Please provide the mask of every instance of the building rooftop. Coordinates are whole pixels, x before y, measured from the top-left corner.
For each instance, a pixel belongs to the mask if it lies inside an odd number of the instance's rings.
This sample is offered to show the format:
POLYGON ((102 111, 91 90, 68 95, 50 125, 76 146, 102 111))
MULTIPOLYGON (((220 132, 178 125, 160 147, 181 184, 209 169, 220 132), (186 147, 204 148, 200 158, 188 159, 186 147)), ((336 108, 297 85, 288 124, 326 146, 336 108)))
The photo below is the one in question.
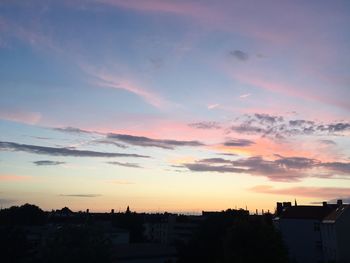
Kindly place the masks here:
POLYGON ((331 213, 335 210, 335 208, 331 206, 291 206, 286 208, 285 208, 280 215, 280 218, 301 219, 310 219, 321 220, 331 213))
POLYGON ((325 217, 323 221, 325 223, 332 223, 336 221, 348 208, 349 210, 350 205, 342 205, 338 207, 325 217))

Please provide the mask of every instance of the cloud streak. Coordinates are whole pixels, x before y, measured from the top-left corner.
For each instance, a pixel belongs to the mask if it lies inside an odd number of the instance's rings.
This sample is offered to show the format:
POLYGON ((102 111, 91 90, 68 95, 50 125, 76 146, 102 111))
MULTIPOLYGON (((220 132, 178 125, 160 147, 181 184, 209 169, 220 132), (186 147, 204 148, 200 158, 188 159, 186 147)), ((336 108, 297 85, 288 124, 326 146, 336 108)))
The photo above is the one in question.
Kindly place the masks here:
POLYGON ((246 61, 250 58, 249 57, 247 53, 240 50, 233 50, 232 52, 231 50, 229 54, 236 59, 240 61, 246 61))
POLYGON ((38 112, 18 111, 19 110, 15 111, 0 110, 0 119, 5 120, 33 125, 33 124, 37 124, 41 119, 42 118, 42 114, 38 112))
POLYGON ((56 128, 51 128, 54 130, 66 133, 79 134, 88 134, 95 133, 97 132, 93 132, 89 131, 74 127, 58 127, 56 128))
POLYGON ((105 157, 109 158, 116 157, 126 157, 145 158, 149 158, 149 156, 135 154, 117 153, 105 152, 101 152, 85 150, 78 150, 69 148, 61 147, 51 147, 32 145, 15 143, 13 142, 0 142, 0 150, 25 152, 35 154, 45 155, 58 156, 84 157, 105 157))
POLYGON ((103 87, 107 87, 111 88, 124 90, 134 94, 140 97, 145 101, 153 106, 157 108, 163 108, 167 104, 166 100, 161 97, 157 94, 151 91, 144 88, 137 84, 133 80, 120 77, 118 77, 114 74, 100 71, 102 72, 93 72, 92 74, 97 80, 96 85, 103 87))
POLYGON ((121 166, 131 168, 141 168, 143 167, 138 164, 134 163, 126 163, 114 161, 112 162, 107 162, 108 164, 121 166))
POLYGON ((244 139, 231 139, 229 140, 225 142, 224 141, 224 146, 233 147, 245 147, 250 146, 256 143, 250 140, 244 139))
POLYGON ((191 171, 200 172, 236 173, 241 173, 259 176, 263 176, 273 181, 277 181, 290 182, 299 181, 304 178, 308 177, 329 178, 335 178, 350 179, 350 163, 342 162, 322 162, 318 160, 302 157, 284 157, 276 154, 277 159, 273 160, 266 160, 259 156, 234 160, 230 160, 219 158, 202 159, 191 163, 185 163, 184 166, 191 171))
POLYGON ((111 133, 107 135, 107 139, 112 139, 123 142, 124 143, 137 146, 148 147, 154 147, 166 149, 173 149, 176 147, 188 146, 192 147, 199 146, 203 146, 204 144, 198 141, 187 141, 163 139, 154 139, 142 136, 136 136, 124 134, 119 134, 111 133))
POLYGON ((67 197, 74 197, 89 198, 93 198, 103 196, 100 194, 61 194, 58 196, 67 197))
POLYGON ((51 166, 65 164, 65 162, 55 161, 45 160, 41 160, 39 161, 34 161, 33 163, 38 166, 51 166))
POLYGON ((215 122, 208 122, 205 121, 201 122, 191 123, 187 126, 193 127, 191 128, 202 129, 221 129, 221 125, 220 127, 219 123, 215 122))

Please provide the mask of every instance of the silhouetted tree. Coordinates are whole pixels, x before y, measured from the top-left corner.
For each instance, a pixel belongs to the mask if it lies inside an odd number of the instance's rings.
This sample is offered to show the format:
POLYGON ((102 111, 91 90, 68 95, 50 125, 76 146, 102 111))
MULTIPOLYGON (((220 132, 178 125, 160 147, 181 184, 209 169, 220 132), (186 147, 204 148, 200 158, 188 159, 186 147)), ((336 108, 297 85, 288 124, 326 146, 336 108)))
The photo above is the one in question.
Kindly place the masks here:
POLYGON ((240 221, 229 228, 223 238, 222 263, 228 263, 232 262, 241 263, 253 263, 258 262, 281 263, 288 262, 287 252, 282 242, 282 240, 278 232, 276 232, 272 225, 265 224, 257 220, 255 221, 240 221))
POLYGON ((233 210, 229 210, 224 212, 211 215, 202 223, 197 232, 188 245, 184 245, 179 247, 180 254, 179 263, 187 263, 194 262, 209 263, 216 262, 214 263, 267 262, 271 263, 276 262, 288 262, 286 250, 284 248, 280 237, 271 224, 270 218, 261 216, 255 217, 250 216, 245 213, 233 210))
POLYGON ((43 250, 43 262, 48 263, 63 263, 61 262, 70 263, 100 263, 111 262, 111 245, 109 240, 97 228, 90 226, 63 226, 50 236, 43 250))
POLYGON ((7 209, 4 209, 0 211, 0 224, 3 225, 41 225, 45 223, 46 219, 46 215, 44 211, 42 210, 37 206, 29 204, 25 204, 19 207, 17 206, 13 206, 7 209))

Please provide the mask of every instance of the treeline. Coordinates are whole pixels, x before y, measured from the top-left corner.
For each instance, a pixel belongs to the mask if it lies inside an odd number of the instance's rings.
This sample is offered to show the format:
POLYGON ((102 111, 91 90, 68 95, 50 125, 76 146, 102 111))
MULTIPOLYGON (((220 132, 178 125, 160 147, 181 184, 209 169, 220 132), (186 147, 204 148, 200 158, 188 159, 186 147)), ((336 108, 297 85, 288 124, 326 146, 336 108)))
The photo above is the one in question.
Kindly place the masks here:
MULTIPOLYGON (((54 263, 63 262, 106 263, 113 262, 113 247, 108 235, 111 228, 104 228, 97 222, 109 222, 111 226, 128 230, 130 234, 130 243, 136 243, 147 242, 143 235, 143 225, 150 215, 140 214, 128 210, 124 213, 111 213, 91 214, 82 212, 74 213, 67 208, 50 212, 45 212, 35 205, 26 204, 18 207, 16 206, 0 211, 0 263, 54 263)), ((280 235, 272 225, 272 214, 258 215, 250 215, 244 210, 229 210, 220 212, 208 213, 203 215, 192 237, 188 243, 175 243, 178 253, 178 263, 190 263, 194 262, 207 263, 251 263, 255 262, 284 263, 288 262, 287 252, 280 235)), ((190 218, 186 216, 178 216, 177 221, 186 223, 190 218)))
POLYGON ((228 210, 224 212, 216 213, 207 216, 188 245, 179 246, 179 258, 178 263, 188 263, 192 262, 209 263, 254 263, 258 262, 277 263, 288 263, 287 251, 279 234, 272 225, 272 215, 268 214, 257 216, 244 213, 239 213, 235 210, 228 210))
POLYGON ((13 206, 9 208, 0 210, 0 225, 4 226, 5 225, 9 226, 10 225, 41 225, 45 224, 47 220, 47 216, 45 212, 38 207, 39 206, 29 204, 25 204, 21 206, 13 206))
POLYGON ((57 224, 51 224, 57 220, 50 218, 50 214, 45 212, 35 205, 26 204, 22 206, 15 206, 0 211, 0 262, 5 263, 76 263, 83 262, 88 263, 107 262, 111 262, 111 245, 110 240, 106 236, 103 230, 79 215, 80 220, 66 220, 57 224))

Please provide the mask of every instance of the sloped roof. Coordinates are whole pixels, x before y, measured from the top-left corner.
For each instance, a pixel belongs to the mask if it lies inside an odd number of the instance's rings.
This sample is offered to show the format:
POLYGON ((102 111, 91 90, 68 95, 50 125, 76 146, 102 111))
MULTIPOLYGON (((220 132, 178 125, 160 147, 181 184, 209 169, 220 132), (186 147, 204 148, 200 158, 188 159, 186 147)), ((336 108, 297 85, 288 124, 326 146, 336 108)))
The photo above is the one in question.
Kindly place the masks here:
POLYGON ((299 219, 308 219, 321 220, 334 211, 334 208, 330 206, 290 206, 292 207, 288 207, 283 210, 280 216, 280 218, 299 219))
POLYGON ((349 209, 350 205, 341 205, 324 218, 323 222, 327 223, 328 222, 335 222, 345 211, 345 210, 349 209))

